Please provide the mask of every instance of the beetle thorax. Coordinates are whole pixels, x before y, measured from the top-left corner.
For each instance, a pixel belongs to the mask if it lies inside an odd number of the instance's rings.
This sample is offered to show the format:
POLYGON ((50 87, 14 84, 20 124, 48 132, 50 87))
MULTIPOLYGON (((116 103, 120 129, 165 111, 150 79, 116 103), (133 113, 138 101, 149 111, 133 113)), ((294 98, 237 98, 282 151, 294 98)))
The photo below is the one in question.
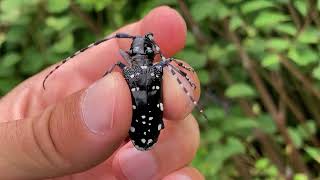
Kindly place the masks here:
POLYGON ((145 38, 141 37, 137 36, 139 37, 134 38, 131 46, 132 54, 134 55, 138 55, 138 54, 142 55, 145 54, 144 48, 145 44, 145 38))
POLYGON ((132 64, 140 65, 141 66, 148 65, 152 65, 153 60, 153 56, 151 59, 146 52, 146 49, 151 48, 152 48, 152 44, 149 44, 151 43, 147 41, 145 37, 137 36, 135 39, 134 37, 131 47, 130 51, 131 49, 132 60, 133 60, 132 64))

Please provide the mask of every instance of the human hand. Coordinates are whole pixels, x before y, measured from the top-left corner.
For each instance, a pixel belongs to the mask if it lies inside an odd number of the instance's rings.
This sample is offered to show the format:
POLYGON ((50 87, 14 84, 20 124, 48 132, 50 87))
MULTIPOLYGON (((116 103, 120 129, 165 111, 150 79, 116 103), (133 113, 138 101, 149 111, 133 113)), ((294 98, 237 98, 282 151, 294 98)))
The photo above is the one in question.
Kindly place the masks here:
MULTIPOLYGON (((142 152, 135 149, 130 142, 125 141, 131 121, 131 98, 129 89, 124 79, 120 73, 112 73, 99 80, 107 68, 120 59, 119 48, 128 49, 131 41, 118 39, 103 43, 80 54, 65 64, 54 74, 48 79, 45 92, 42 88, 42 81, 52 67, 45 70, 23 82, 0 100, 0 179, 43 179, 47 178, 66 179, 169 179, 203 179, 202 175, 195 169, 187 166, 194 156, 199 144, 199 132, 197 123, 192 115, 188 115, 192 109, 192 104, 178 85, 175 78, 165 71, 163 78, 163 87, 164 113, 166 128, 162 131, 158 142, 152 150, 142 152)), ((146 17, 117 31, 135 35, 150 32, 154 33, 156 41, 166 56, 171 56, 184 46, 186 31, 185 23, 177 12, 167 7, 159 7, 150 12, 146 17)), ((199 86, 199 82, 195 74, 187 73, 194 81, 199 86)), ((199 88, 194 91, 195 99, 199 98, 199 88)))

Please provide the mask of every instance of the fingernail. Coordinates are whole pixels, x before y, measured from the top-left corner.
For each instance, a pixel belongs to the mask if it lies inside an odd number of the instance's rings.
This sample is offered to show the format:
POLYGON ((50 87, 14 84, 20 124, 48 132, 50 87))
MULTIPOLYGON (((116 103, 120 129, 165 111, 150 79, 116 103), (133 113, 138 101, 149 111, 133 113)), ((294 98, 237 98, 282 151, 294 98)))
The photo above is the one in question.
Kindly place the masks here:
POLYGON ((139 151, 134 148, 130 148, 130 149, 125 150, 119 154, 119 163, 124 176, 129 180, 147 180, 152 179, 152 178, 156 173, 158 169, 158 167, 156 161, 154 157, 150 151, 139 151))
POLYGON ((116 91, 115 89, 116 85, 116 81, 112 75, 109 75, 99 80, 93 84, 87 89, 83 98, 82 99, 82 110, 83 120, 88 129, 94 133, 100 134, 104 134, 104 132, 112 127, 113 123, 113 118, 116 96, 116 91))

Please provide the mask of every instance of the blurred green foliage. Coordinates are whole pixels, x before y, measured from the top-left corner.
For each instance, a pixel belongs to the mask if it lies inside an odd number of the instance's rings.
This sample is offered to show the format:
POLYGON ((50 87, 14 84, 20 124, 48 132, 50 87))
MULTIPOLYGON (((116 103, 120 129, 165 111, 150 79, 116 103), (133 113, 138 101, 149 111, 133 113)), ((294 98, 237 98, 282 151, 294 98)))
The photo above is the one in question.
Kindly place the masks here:
POLYGON ((199 116, 199 121, 201 132, 201 145, 192 165, 196 167, 209 179, 285 179, 304 180, 310 178, 320 178, 320 145, 318 128, 320 124, 320 82, 319 46, 320 36, 320 0, 184 0, 158 0, 142 1, 116 0, 0 0, 0 92, 2 96, 20 82, 51 64, 60 60, 120 27, 142 17, 153 8, 165 4, 177 9, 185 18, 189 27, 186 48, 175 57, 184 59, 196 69, 202 84, 202 99, 209 121, 205 121, 199 116))

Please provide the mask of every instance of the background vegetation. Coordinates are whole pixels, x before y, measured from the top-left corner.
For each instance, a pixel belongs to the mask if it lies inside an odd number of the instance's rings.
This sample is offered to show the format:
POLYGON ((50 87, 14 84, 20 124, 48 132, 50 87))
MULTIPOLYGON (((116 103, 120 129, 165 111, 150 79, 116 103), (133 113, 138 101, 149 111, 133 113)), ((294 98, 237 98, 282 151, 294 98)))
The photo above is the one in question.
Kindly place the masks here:
POLYGON ((210 121, 204 121, 199 117, 201 132, 201 146, 193 163, 209 179, 281 179, 303 180, 309 178, 315 179, 320 177, 320 142, 318 128, 320 124, 320 66, 319 62, 320 20, 319 14, 320 0, 156 0, 142 1, 116 0, 0 0, 0 94, 3 95, 18 83, 49 65, 56 62, 127 23, 137 20, 154 7, 165 4, 177 9, 185 18, 189 28, 186 48, 175 57, 184 58, 198 71, 203 87, 202 101, 210 121))

